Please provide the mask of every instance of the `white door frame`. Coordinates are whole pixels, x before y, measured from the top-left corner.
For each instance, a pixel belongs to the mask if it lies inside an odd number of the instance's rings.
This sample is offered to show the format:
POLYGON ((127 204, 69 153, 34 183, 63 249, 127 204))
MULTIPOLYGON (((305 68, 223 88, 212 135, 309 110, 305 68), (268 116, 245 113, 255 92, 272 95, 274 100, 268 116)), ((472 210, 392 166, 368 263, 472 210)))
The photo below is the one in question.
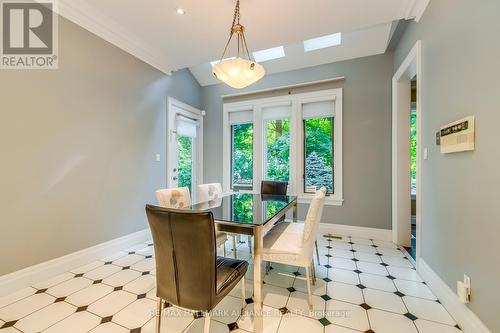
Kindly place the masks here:
MULTIPOLYGON (((196 163, 196 171, 197 169, 196 179, 193 185, 193 192, 197 192, 195 190, 197 185, 203 183, 203 117, 205 112, 171 97, 167 97, 167 122, 166 129, 167 127, 166 158, 166 184, 167 188, 173 187, 172 180, 174 174, 172 168, 174 161, 174 157, 169 145, 176 139, 176 114, 180 114, 189 118, 199 121, 199 131, 196 140, 197 152, 193 163, 196 163)), ((196 193, 192 193, 191 196, 192 196, 196 193)))
POLYGON ((418 265, 421 251, 422 199, 421 190, 423 149, 422 144, 422 126, 423 122, 422 97, 422 60, 421 41, 418 40, 393 77, 392 82, 392 236, 393 242, 399 245, 408 246, 411 241, 411 214, 410 177, 409 173, 410 159, 409 141, 410 99, 411 93, 410 80, 417 75, 417 94, 416 98, 417 126, 417 182, 416 205, 416 261, 418 265))

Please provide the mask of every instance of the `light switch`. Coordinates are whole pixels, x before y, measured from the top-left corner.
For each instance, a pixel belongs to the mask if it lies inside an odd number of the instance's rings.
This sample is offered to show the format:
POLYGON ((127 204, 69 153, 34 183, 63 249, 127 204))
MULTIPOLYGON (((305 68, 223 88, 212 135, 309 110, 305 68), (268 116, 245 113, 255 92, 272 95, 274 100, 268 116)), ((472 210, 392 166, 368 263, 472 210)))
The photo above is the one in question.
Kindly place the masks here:
POLYGON ((428 148, 424 148, 423 154, 424 156, 424 160, 428 160, 428 148))
POLYGON ((155 160, 158 162, 162 161, 161 160, 161 155, 160 154, 156 154, 156 156, 155 160))

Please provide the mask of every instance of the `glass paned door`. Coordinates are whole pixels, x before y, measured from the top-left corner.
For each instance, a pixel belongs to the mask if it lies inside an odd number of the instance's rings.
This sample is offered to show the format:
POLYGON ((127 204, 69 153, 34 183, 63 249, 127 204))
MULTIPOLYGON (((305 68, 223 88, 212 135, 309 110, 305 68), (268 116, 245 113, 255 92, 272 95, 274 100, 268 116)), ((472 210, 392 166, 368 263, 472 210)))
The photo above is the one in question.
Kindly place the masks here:
POLYGON ((202 112, 177 101, 169 103, 168 114, 168 128, 169 134, 167 150, 168 155, 167 162, 167 188, 182 187, 186 187, 189 189, 193 202, 196 202, 197 186, 201 182, 202 162, 202 112))
POLYGON ((193 143, 193 138, 187 136, 177 135, 178 157, 178 187, 188 187, 193 194, 193 189, 192 187, 194 175, 193 174, 193 162, 194 158, 193 143))

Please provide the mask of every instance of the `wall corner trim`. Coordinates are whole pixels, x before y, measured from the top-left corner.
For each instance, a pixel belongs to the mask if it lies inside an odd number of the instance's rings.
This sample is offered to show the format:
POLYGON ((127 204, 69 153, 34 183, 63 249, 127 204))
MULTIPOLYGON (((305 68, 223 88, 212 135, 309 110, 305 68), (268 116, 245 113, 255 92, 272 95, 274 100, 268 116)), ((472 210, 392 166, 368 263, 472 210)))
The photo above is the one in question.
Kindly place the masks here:
POLYGON ((452 290, 431 268, 421 257, 418 262, 417 270, 420 275, 427 283, 430 288, 453 317, 464 332, 469 333, 492 333, 479 318, 476 314, 469 309, 465 304, 461 303, 456 295, 452 290))
POLYGON ((151 239, 150 229, 148 228, 143 230, 103 243, 57 258, 10 273, 6 275, 0 276, 0 297, 7 295, 13 292, 30 286, 35 283, 40 282, 78 267, 113 254, 117 252, 142 242, 146 242, 151 239))
POLYGON ((382 229, 356 226, 335 224, 331 223, 320 223, 319 230, 319 234, 327 233, 344 236, 349 236, 361 238, 372 239, 392 242, 392 230, 388 229, 382 229))

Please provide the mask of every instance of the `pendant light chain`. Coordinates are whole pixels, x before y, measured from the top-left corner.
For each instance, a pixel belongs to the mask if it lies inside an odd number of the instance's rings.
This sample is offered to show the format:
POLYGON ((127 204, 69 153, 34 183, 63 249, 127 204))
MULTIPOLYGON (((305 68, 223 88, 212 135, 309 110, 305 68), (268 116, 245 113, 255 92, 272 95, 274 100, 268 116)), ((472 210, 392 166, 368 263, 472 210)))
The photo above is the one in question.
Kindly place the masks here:
POLYGON ((246 87, 261 79, 265 74, 265 70, 262 65, 259 64, 254 61, 247 45, 245 34, 245 28, 240 23, 240 0, 236 0, 236 4, 234 10, 234 14, 229 37, 220 60, 218 63, 213 65, 212 72, 215 77, 229 86, 236 89, 241 89, 246 87), (236 34, 237 52, 237 56, 228 59, 224 59, 234 36, 236 34))
POLYGON ((226 53, 233 36, 236 32, 237 36, 237 57, 241 56, 240 55, 240 50, 246 51, 247 59, 252 60, 252 58, 249 51, 244 33, 244 27, 240 25, 240 0, 237 0, 234 12, 233 20, 230 31, 230 36, 227 42, 220 60, 222 62, 226 53), (236 26, 239 29, 235 29, 236 26))

